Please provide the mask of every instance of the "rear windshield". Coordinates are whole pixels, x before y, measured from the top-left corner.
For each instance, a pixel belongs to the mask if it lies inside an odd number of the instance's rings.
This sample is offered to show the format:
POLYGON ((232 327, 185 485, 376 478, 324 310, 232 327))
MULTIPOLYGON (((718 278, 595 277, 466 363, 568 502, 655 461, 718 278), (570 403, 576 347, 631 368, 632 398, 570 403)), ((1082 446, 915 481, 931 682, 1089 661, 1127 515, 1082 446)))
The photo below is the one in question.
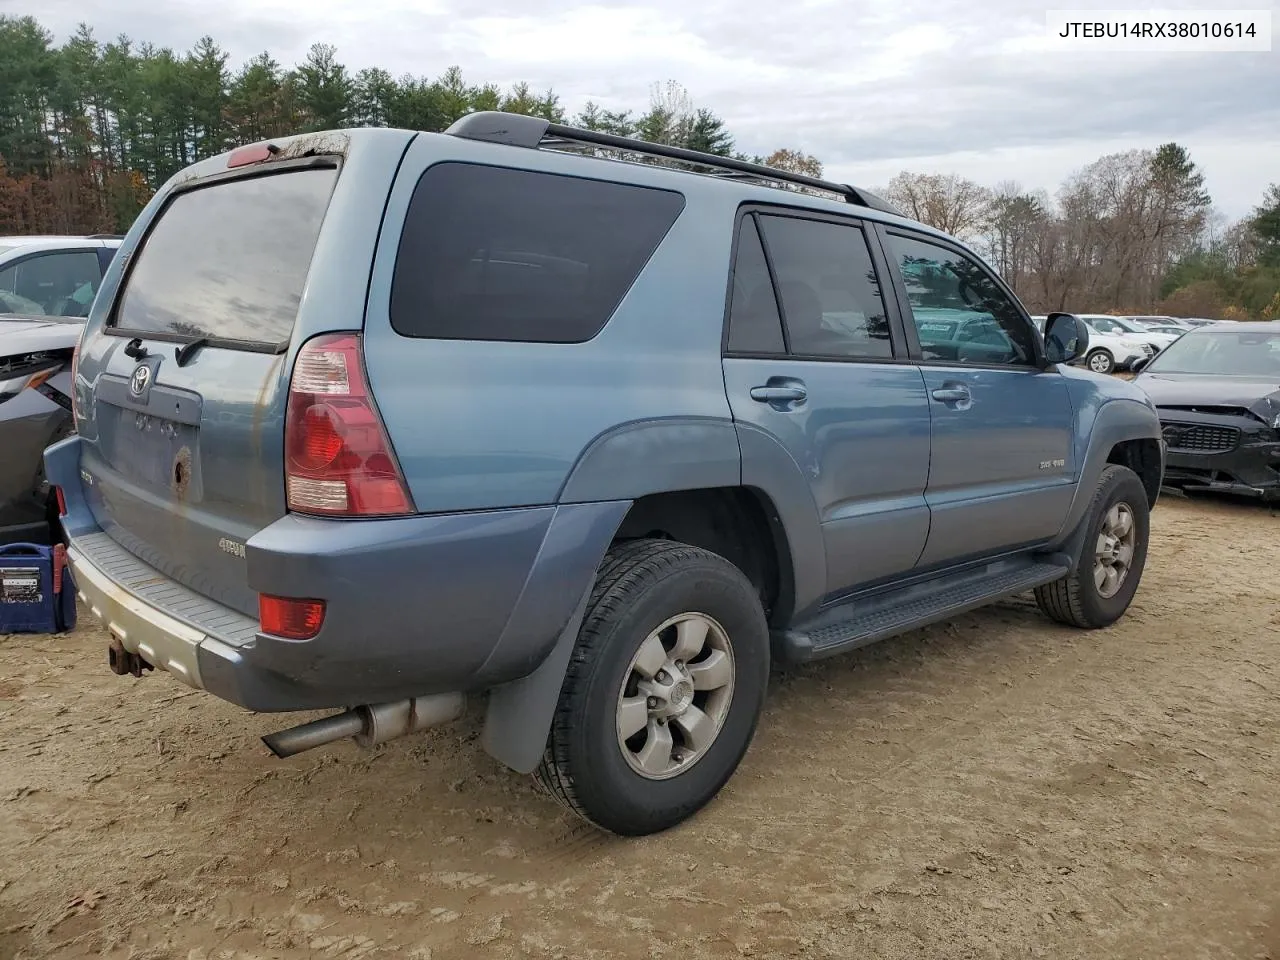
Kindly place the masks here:
POLYGON ((391 321, 396 332, 409 337, 570 343, 590 340, 604 326, 682 210, 685 198, 679 193, 627 184, 447 161, 428 168, 417 184, 407 214, 397 258, 391 298, 391 321))
POLYGON ((310 262, 337 173, 335 168, 312 168, 225 181, 175 195, 153 226, 135 260, 113 324, 126 331, 278 345, 290 338, 310 262))

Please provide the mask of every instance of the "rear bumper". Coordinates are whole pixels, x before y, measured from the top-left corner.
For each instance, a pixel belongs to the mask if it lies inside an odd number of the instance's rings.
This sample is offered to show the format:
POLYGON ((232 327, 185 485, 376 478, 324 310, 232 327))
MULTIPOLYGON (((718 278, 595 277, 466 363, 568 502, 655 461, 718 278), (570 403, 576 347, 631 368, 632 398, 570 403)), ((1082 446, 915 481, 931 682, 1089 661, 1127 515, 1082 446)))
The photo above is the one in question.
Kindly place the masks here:
POLYGON ((50 480, 63 487, 68 513, 64 520, 77 586, 86 604, 127 649, 191 685, 249 709, 266 712, 345 707, 444 692, 481 690, 528 675, 543 661, 576 608, 630 503, 622 501, 368 521, 325 520, 289 515, 256 534, 246 545, 247 582, 255 592, 327 601, 323 628, 312 640, 292 641, 260 632, 257 620, 218 604, 150 567, 100 529, 86 505, 80 488, 78 437, 50 447, 45 456, 50 480))

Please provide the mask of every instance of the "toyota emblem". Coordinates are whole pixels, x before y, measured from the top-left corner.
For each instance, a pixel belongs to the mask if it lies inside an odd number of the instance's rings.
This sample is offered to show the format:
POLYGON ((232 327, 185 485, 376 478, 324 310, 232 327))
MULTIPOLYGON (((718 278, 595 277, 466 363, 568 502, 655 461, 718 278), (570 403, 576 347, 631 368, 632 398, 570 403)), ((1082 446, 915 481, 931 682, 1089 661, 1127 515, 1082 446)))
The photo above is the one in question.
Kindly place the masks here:
POLYGON ((150 367, 144 364, 140 364, 135 369, 130 380, 130 391, 134 397, 141 397, 146 389, 151 377, 151 372, 150 367))

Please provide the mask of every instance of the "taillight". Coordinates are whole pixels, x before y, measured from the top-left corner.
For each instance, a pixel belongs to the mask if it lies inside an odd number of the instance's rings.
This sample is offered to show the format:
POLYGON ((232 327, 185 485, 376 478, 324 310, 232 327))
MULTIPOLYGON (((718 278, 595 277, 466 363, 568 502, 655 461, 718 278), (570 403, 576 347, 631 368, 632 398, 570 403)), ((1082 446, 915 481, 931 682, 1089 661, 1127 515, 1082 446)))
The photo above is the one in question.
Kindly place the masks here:
POLYGON ((54 490, 59 517, 65 517, 68 513, 64 493, 61 486, 54 485, 54 490))
POLYGON ((318 634, 324 621, 325 603, 320 600, 285 598, 262 594, 259 598, 259 610, 262 632, 288 639, 299 640, 311 639, 318 634))
POLYGON ((305 344, 298 353, 291 378, 285 428, 287 506, 290 511, 332 516, 386 516, 413 513, 414 507, 368 386, 357 333, 321 335, 305 344))

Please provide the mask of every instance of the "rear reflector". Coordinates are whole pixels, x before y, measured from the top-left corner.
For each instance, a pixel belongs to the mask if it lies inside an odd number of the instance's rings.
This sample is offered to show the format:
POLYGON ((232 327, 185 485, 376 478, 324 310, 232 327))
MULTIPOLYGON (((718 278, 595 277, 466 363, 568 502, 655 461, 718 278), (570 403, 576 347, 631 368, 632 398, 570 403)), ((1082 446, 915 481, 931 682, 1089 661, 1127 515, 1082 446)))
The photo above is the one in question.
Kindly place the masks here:
POLYGON ((303 640, 312 638, 318 634, 324 621, 325 603, 319 600, 283 598, 264 594, 259 596, 259 610, 261 627, 264 633, 288 639, 303 640))
POLYGON ((67 510, 64 492, 61 486, 54 486, 54 490, 59 516, 63 517, 67 515, 67 510))
POLYGON ((294 365, 288 399, 285 432, 287 506, 291 511, 329 516, 366 517, 404 515, 414 510, 406 485, 368 387, 362 361, 359 335, 353 332, 318 336, 302 346, 294 365))

